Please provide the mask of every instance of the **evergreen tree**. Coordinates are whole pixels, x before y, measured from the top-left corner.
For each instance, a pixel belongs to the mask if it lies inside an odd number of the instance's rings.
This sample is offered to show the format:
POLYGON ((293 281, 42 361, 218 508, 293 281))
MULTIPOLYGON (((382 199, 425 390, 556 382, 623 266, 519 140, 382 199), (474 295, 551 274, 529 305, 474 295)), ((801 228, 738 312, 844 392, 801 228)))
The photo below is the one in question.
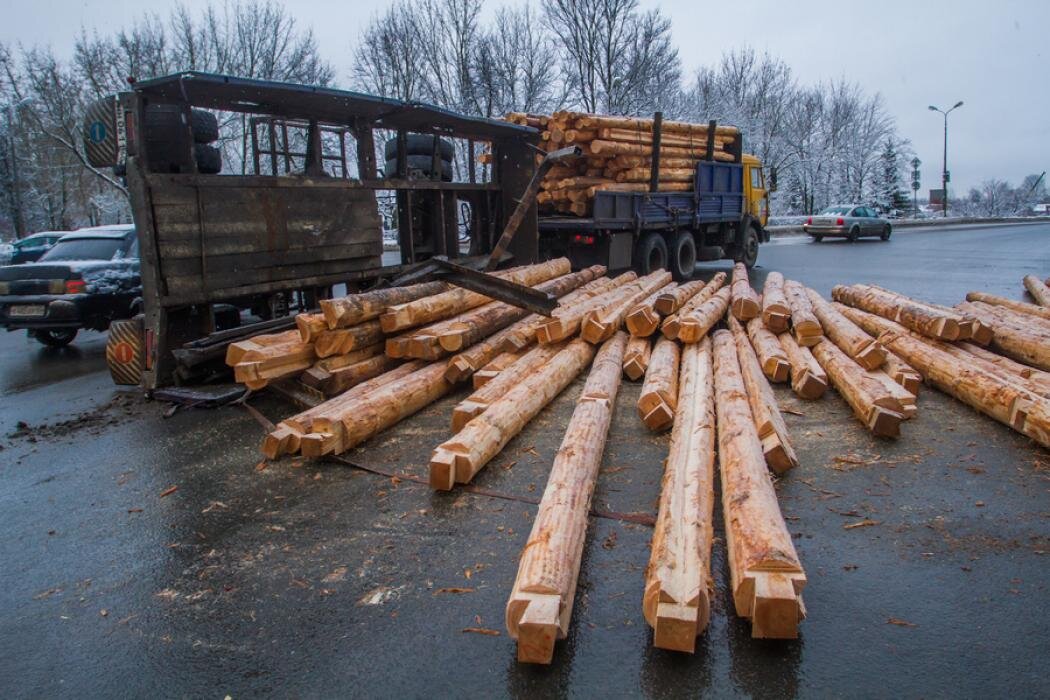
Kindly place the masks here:
POLYGON ((886 140, 885 146, 881 155, 881 171, 878 176, 878 186, 876 192, 876 202, 882 211, 905 210, 910 207, 908 196, 902 185, 901 168, 901 161, 895 140, 891 137, 886 140))

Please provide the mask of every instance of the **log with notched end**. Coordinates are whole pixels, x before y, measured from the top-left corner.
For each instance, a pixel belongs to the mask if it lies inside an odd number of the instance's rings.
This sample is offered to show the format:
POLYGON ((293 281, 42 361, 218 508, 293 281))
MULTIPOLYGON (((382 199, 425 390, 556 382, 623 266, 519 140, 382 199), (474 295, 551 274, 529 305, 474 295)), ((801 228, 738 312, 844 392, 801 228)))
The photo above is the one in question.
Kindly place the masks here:
POLYGON ((565 388, 593 360, 595 347, 581 339, 575 339, 540 368, 524 379, 464 426, 457 435, 437 447, 431 456, 429 480, 433 489, 450 490, 455 483, 467 483, 537 414, 565 388))
MULTIPOLYGON (((798 466, 799 462, 791 444, 788 432, 771 387, 765 378, 746 331, 740 323, 730 315, 727 319, 727 323, 736 343, 737 357, 741 375, 747 394, 756 431, 761 442, 766 464, 778 475, 798 466)), ((760 324, 760 320, 756 318, 752 321, 760 324)))
MULTIPOLYGON (((392 333, 409 328, 442 320, 492 301, 491 297, 461 288, 455 288, 442 293, 402 304, 392 306, 379 317, 384 332, 392 333)), ((528 286, 532 286, 572 272, 567 258, 559 258, 535 265, 530 265, 492 273, 506 280, 528 286)))
POLYGON ((505 617, 508 634, 517 641, 517 661, 529 663, 551 663, 555 640, 567 636, 586 536, 589 509, 620 384, 620 368, 628 336, 619 331, 601 346, 554 460, 530 535, 520 557, 518 572, 506 608, 505 617))
POLYGON ((1004 307, 1013 311, 1037 317, 1050 322, 1050 309, 1040 305, 1023 302, 991 294, 980 292, 969 292, 966 296, 966 300, 970 302, 983 302, 991 305, 1004 307))
POLYGON ((681 324, 681 320, 685 315, 690 313, 710 298, 724 286, 727 277, 724 272, 719 272, 701 289, 682 302, 676 311, 663 320, 661 327, 661 333, 666 337, 673 340, 678 338, 678 334, 681 324))
POLYGON ((298 331, 291 331, 286 334, 272 334, 268 337, 262 336, 231 344, 227 350, 227 363, 234 368, 234 380, 253 390, 263 389, 270 381, 295 375, 311 367, 316 358, 314 344, 300 342, 298 331))
POLYGON ((471 420, 482 412, 525 378, 537 371, 564 347, 564 342, 559 344, 535 346, 520 357, 490 381, 479 387, 468 397, 461 402, 453 409, 452 422, 452 432, 457 433, 471 420))
POLYGON ((315 337, 315 347, 319 357, 324 358, 345 353, 372 345, 383 341, 385 336, 377 319, 349 327, 322 331, 315 337))
POLYGON ((779 507, 762 451, 762 446, 754 426, 732 335, 729 331, 719 330, 713 334, 715 393, 722 500, 735 613, 752 621, 752 636, 756 638, 796 638, 799 624, 806 614, 800 594, 806 583, 806 577, 779 507))
POLYGON ((731 286, 731 307, 732 315, 739 321, 748 321, 759 316, 761 312, 761 305, 757 294, 750 284, 746 266, 739 262, 734 264, 731 286))
POLYGON ((782 382, 787 381, 790 375, 790 362, 780 343, 777 338, 758 317, 746 323, 747 333, 765 375, 771 382, 782 382))
POLYGON ((806 287, 806 292, 814 312, 822 326, 824 334, 842 350, 864 368, 870 370, 877 369, 885 363, 886 353, 878 342, 840 313, 815 290, 806 287))
POLYGON ((1009 358, 992 352, 972 343, 963 342, 955 345, 951 350, 956 357, 966 357, 958 354, 957 350, 965 352, 977 358, 979 364, 991 370, 995 370, 1016 380, 1021 379, 1028 388, 1034 392, 1044 396, 1050 398, 1050 372, 1043 371, 1015 361, 1009 358))
POLYGON ((918 300, 898 292, 875 285, 858 285, 862 288, 868 288, 887 295, 906 305, 913 305, 922 309, 937 317, 946 319, 946 323, 953 323, 957 325, 959 330, 958 340, 971 340, 985 346, 991 341, 993 333, 989 328, 973 317, 960 313, 957 309, 922 300, 918 300))
POLYGON ((994 335, 991 346, 996 351, 1010 358, 1033 366, 1045 371, 1050 371, 1050 333, 1042 332, 1032 324, 1015 322, 990 310, 1003 307, 990 307, 979 302, 966 302, 959 307, 976 316, 984 323, 993 329, 994 335))
POLYGON ((823 329, 814 312, 811 304, 803 286, 799 282, 792 280, 785 280, 783 287, 784 294, 791 311, 792 331, 799 346, 811 347, 820 342, 823 337, 823 329))
POLYGON ((656 342, 651 354, 640 396, 637 402, 638 415, 649 429, 658 432, 665 430, 673 424, 677 402, 680 356, 681 351, 677 342, 661 337, 656 342))
POLYGON ((259 361, 285 351, 288 346, 303 344, 297 329, 271 334, 258 335, 247 339, 230 343, 225 358, 225 363, 231 367, 242 361, 259 361), (282 346, 281 350, 274 349, 277 346, 282 346))
POLYGON ((302 342, 314 342, 319 334, 328 329, 327 323, 323 313, 301 313, 296 315, 295 320, 302 342))
POLYGON ((391 306, 407 303, 424 297, 436 295, 448 290, 448 285, 443 282, 430 282, 420 284, 382 289, 354 294, 339 298, 322 300, 319 303, 328 328, 333 329, 346 327, 377 318, 391 306))
POLYGON ((622 327, 626 315, 634 306, 647 298, 655 291, 661 288, 671 280, 671 273, 665 270, 659 270, 637 280, 634 284, 620 289, 608 295, 604 305, 594 309, 585 316, 581 323, 580 336, 589 342, 598 344, 606 340, 622 327))
POLYGON ((898 323, 925 336, 947 340, 958 340, 962 332, 957 319, 949 317, 931 308, 909 301, 902 297, 869 286, 861 285, 844 286, 840 285, 833 288, 832 297, 835 301, 878 315, 898 323))
POLYGON ((1038 305, 1042 307, 1050 307, 1050 288, 1044 282, 1034 275, 1026 275, 1023 279, 1023 283, 1025 288, 1038 305))
MULTIPOLYGON (((520 350, 535 342, 537 338, 537 329, 551 318, 537 314, 531 314, 508 328, 505 336, 501 339, 499 347, 502 351, 520 350)), ((599 296, 630 280, 618 282, 611 278, 605 277, 600 277, 560 299, 558 306, 552 315, 564 314, 568 308, 599 296)))
POLYGON ((636 381, 644 376, 649 363, 652 349, 652 343, 650 337, 640 336, 631 336, 623 360, 623 372, 631 381, 636 381))
POLYGON ((768 274, 763 286, 761 318, 766 327, 773 333, 779 334, 789 329, 791 317, 791 311, 783 291, 784 279, 781 273, 774 271, 768 274))
POLYGON ((827 375, 813 356, 809 348, 799 345, 790 332, 785 332, 776 336, 791 366, 791 386, 796 395, 807 400, 814 400, 820 398, 826 390, 828 383, 827 375))
POLYGON ((401 364, 401 360, 379 354, 356 363, 330 370, 314 367, 304 372, 300 379, 305 385, 318 389, 327 397, 331 397, 341 393, 365 381, 378 376, 392 369, 401 364))
POLYGON ((473 388, 476 390, 482 387, 497 377, 506 369, 514 364, 524 353, 520 351, 500 353, 488 363, 475 372, 472 378, 473 388))
POLYGON ((625 320, 626 328, 632 336, 649 336, 658 330, 662 316, 656 306, 657 299, 664 295, 671 296, 678 285, 673 281, 656 290, 641 302, 637 304, 628 311, 625 320))
POLYGON ((535 327, 535 334, 537 341, 541 344, 547 344, 560 341, 570 337, 578 332, 584 319, 589 313, 606 305, 613 294, 617 294, 627 287, 635 288, 639 279, 636 273, 628 272, 612 279, 612 285, 606 292, 580 300, 579 302, 555 309, 551 317, 545 319, 535 327))
POLYGON ((825 340, 812 347, 812 353, 828 375, 838 391, 850 406, 857 418, 876 436, 897 437, 900 433, 900 424, 904 419, 904 408, 897 399, 891 396, 883 386, 874 379, 866 376, 864 370, 829 340, 825 340))
POLYGON ((883 369, 890 378, 914 396, 918 396, 919 391, 923 381, 922 375, 896 355, 888 350, 886 352, 886 363, 883 369))
POLYGON ((730 288, 725 286, 693 310, 681 315, 676 338, 684 343, 694 343, 703 338, 726 313, 730 303, 731 295, 730 288))
POLYGON ((654 303, 655 310, 662 316, 667 316, 677 311, 687 302, 706 287, 707 283, 701 280, 696 280, 674 287, 667 291, 661 290, 654 303))
POLYGON ((713 539, 714 471, 716 432, 714 410, 713 364, 710 338, 704 338, 701 342, 685 346, 682 355, 677 413, 663 476, 657 521, 654 529, 643 599, 643 614, 654 631, 653 642, 656 647, 693 653, 697 636, 709 621, 711 589, 711 551, 713 539))
POLYGON ((1009 382, 1000 376, 967 359, 961 360, 942 349, 947 344, 906 333, 887 331, 879 337, 883 344, 921 372, 934 387, 1017 431, 1030 437, 1045 447, 1050 448, 1050 400, 1009 382))

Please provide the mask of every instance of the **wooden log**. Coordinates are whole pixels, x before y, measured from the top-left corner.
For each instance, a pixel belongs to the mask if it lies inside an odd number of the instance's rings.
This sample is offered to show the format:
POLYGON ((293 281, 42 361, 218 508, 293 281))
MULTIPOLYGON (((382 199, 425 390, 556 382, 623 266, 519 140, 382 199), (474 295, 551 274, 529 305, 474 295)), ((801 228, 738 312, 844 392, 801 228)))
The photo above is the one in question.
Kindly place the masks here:
POLYGON ((587 313, 581 323, 580 336, 595 345, 604 342, 623 326, 625 318, 630 310, 671 281, 671 273, 665 270, 658 270, 640 279, 632 285, 624 287, 608 295, 605 304, 587 313))
POLYGON ((345 367, 384 353, 384 343, 377 343, 372 345, 367 346, 339 355, 319 359, 308 372, 315 369, 323 370, 328 372, 345 367))
POLYGON ((457 433, 471 420, 482 412, 525 378, 541 368, 565 346, 565 342, 557 344, 536 346, 524 353, 491 380, 480 386, 476 386, 474 392, 455 407, 452 416, 452 432, 457 433))
POLYGON ((673 340, 678 338, 682 318, 693 311, 710 298, 724 286, 727 277, 724 272, 719 272, 700 290, 687 299, 682 301, 677 309, 666 318, 661 325, 661 331, 664 336, 673 340))
POLYGON ((886 355, 885 351, 877 341, 839 312, 813 289, 806 288, 806 292, 814 312, 821 324, 824 334, 842 350, 861 366, 869 370, 877 369, 885 363, 886 355))
MULTIPOLYGON (((1050 387, 1050 372, 1046 372, 1015 361, 1009 358, 997 354, 974 344, 966 342, 960 342, 955 345, 965 351, 990 364, 994 364, 1004 371, 1024 379, 1032 379, 1037 386, 1045 386, 1050 387)), ((1036 391, 1042 392, 1042 388, 1036 391)))
POLYGON ((595 346, 576 338, 538 370, 525 378, 462 428, 457 435, 436 448, 431 457, 429 482, 434 489, 450 490, 455 483, 468 483, 530 420, 562 391, 594 358, 595 346))
POLYGON ((324 330, 317 335, 314 342, 318 357, 324 358, 342 354, 382 342, 386 338, 378 320, 370 320, 354 326, 332 330, 324 330))
MULTIPOLYGON (((461 288, 455 288, 446 292, 402 304, 392 306, 379 317, 384 331, 389 333, 442 320, 492 301, 492 299, 484 295, 461 288)), ((567 274, 571 271, 568 258, 559 258, 535 265, 525 266, 495 273, 499 277, 520 284, 530 286, 567 274)))
POLYGON ((763 286, 761 318, 767 329, 776 334, 784 333, 789 328, 791 317, 791 311, 783 291, 784 279, 780 272, 772 271, 767 276, 763 286))
POLYGON ((912 298, 895 291, 875 285, 860 285, 863 287, 873 289, 897 299, 900 303, 916 306, 925 309, 934 315, 948 319, 958 325, 959 329, 958 340, 972 340, 986 346, 992 338, 991 330, 982 324, 978 319, 961 313, 956 309, 926 301, 912 298))
MULTIPOLYGON (((647 144, 639 144, 617 141, 596 139, 589 143, 589 153, 595 155, 623 155, 652 157, 652 146, 647 144)), ((665 154, 670 158, 704 158, 707 152, 706 145, 702 147, 667 147, 661 146, 661 155, 665 154)), ((735 158, 727 152, 717 151, 713 155, 714 160, 732 162, 735 158)))
POLYGON ((886 389, 864 374, 864 370, 830 341, 825 340, 812 347, 813 354, 832 381, 840 395, 847 401, 857 418, 876 436, 897 437, 900 433, 900 424, 904 419, 902 405, 886 393, 886 389))
MULTIPOLYGON (((549 317, 533 314, 510 326, 500 344, 500 350, 507 351, 524 348, 537 341, 536 335, 538 327, 549 321, 549 317)), ((560 299, 555 314, 563 313, 570 307, 601 295, 623 283, 607 277, 600 277, 560 299)))
POLYGON ((271 334, 267 337, 261 336, 231 344, 227 350, 226 362, 234 368, 234 380, 253 390, 263 389, 270 381, 296 375, 311 367, 316 358, 314 344, 301 342, 298 330, 280 334, 271 334))
POLYGON ((331 397, 341 393, 365 381, 378 376, 392 369, 401 364, 401 360, 388 357, 384 355, 377 355, 349 365, 330 370, 314 367, 304 372, 300 379, 303 383, 320 391, 327 397, 331 397))
POLYGON ((652 342, 648 336, 631 336, 624 355, 623 366, 623 372, 631 381, 636 381, 645 375, 650 359, 652 350, 652 342))
MULTIPOLYGON (((832 302, 832 307, 866 332, 876 338, 884 331, 905 332, 913 332, 895 322, 874 314, 841 304, 837 302, 832 302)), ((896 382, 917 397, 923 378, 920 373, 893 353, 884 348, 886 355, 885 372, 896 382)))
POLYGON ((660 336, 656 342, 652 350, 641 393, 637 402, 637 408, 639 416, 645 425, 654 432, 661 432, 671 427, 673 423, 677 402, 680 356, 680 346, 674 341, 660 336))
POLYGON ((273 351, 267 349, 276 346, 285 346, 302 343, 298 329, 278 333, 258 335, 251 338, 230 343, 225 358, 225 363, 231 367, 242 361, 257 361, 269 357, 273 351))
POLYGON ((671 295, 678 286, 676 282, 671 282, 658 289, 628 311, 625 320, 625 324, 628 331, 632 336, 649 336, 658 330, 662 316, 656 306, 657 300, 662 296, 671 295))
POLYGON ((879 336, 881 342, 921 372, 929 383, 941 391, 963 402, 982 413, 1030 437, 1045 447, 1050 447, 1050 401, 1023 388, 1005 381, 1002 377, 981 368, 973 361, 957 359, 943 349, 948 344, 911 334, 888 331, 879 336))
POLYGON ((935 347, 949 354, 962 363, 971 363, 981 370, 998 377, 1004 382, 1018 386, 1045 398, 1050 397, 1050 373, 1041 371, 1016 362, 1010 359, 988 351, 972 343, 944 343, 935 347))
POLYGON ((1023 284, 1025 288, 1038 305, 1045 308, 1050 306, 1050 288, 1044 282, 1034 275, 1026 275, 1023 279, 1023 284))
POLYGON ((660 292, 653 303, 653 307, 660 316, 667 316, 677 311, 687 302, 707 286, 707 283, 701 280, 697 280, 674 286, 660 292))
POLYGON ((982 302, 990 305, 999 306, 1021 313, 1030 315, 1050 322, 1050 308, 1034 304, 1018 301, 995 295, 975 291, 969 292, 966 296, 966 300, 970 302, 982 302))
POLYGON ((725 286, 693 310, 680 315, 677 337, 678 340, 684 343, 692 343, 699 342, 726 313, 730 303, 731 295, 730 288, 725 286))
POLYGON ((832 289, 832 298, 839 302, 883 317, 898 323, 925 336, 948 340, 960 339, 961 330, 958 321, 924 306, 907 301, 902 298, 868 286, 854 285, 847 287, 839 285, 832 289))
POLYGON ((295 320, 297 328, 300 334, 301 341, 305 343, 314 342, 317 338, 319 334, 328 329, 327 323, 323 313, 301 313, 296 315, 295 320))
POLYGON ((657 520, 654 530, 643 598, 643 614, 654 631, 653 642, 656 647, 692 653, 695 649, 695 639, 707 625, 710 616, 711 582, 711 553, 713 532, 715 434, 713 367, 710 339, 705 337, 701 342, 686 346, 682 352, 679 393, 674 427, 663 475, 657 520))
MULTIPOLYGON (((582 115, 575 118, 575 123, 581 128, 593 129, 602 128, 610 128, 625 129, 642 132, 653 132, 653 120, 648 118, 619 117, 600 115, 582 115)), ((686 133, 705 138, 708 131, 708 125, 676 121, 661 121, 661 131, 672 133, 686 133)), ((737 127, 727 126, 716 126, 716 134, 728 140, 739 136, 740 131, 737 127)))
POLYGON ((762 446, 754 426, 732 334, 724 329, 713 333, 715 394, 722 498, 733 601, 737 615, 751 619, 753 638, 796 638, 798 625, 806 615, 800 594, 806 583, 806 577, 781 513, 763 455, 762 446))
POLYGON ((823 337, 823 328, 815 315, 805 289, 799 282, 792 280, 785 280, 783 286, 784 295, 791 310, 792 331, 798 344, 805 347, 811 347, 820 342, 823 337))
POLYGON ((776 336, 769 330, 760 318, 754 318, 746 324, 747 333, 763 372, 768 379, 773 382, 784 382, 789 379, 791 366, 788 358, 776 336))
MULTIPOLYGON (((691 169, 675 169, 661 168, 658 174, 658 178, 659 182, 692 182, 696 176, 696 171, 691 169)), ((617 173, 616 178, 617 182, 647 182, 651 180, 651 168, 634 168, 617 173)))
POLYGON ((635 272, 628 272, 612 279, 613 288, 602 294, 582 300, 577 303, 555 309, 551 317, 543 320, 535 329, 536 340, 541 344, 547 344, 561 341, 578 333, 585 317, 593 310, 602 308, 609 302, 610 296, 625 287, 633 287, 638 278, 635 272))
POLYGON ((1019 331, 1039 336, 1050 336, 1050 321, 1021 312, 1016 311, 1006 307, 988 304, 981 302, 965 302, 958 305, 960 308, 975 311, 980 311, 988 316, 1013 327, 1019 331))
POLYGON ((746 322, 761 315, 761 305, 757 294, 750 284, 746 266, 740 262, 734 264, 731 286, 731 307, 732 314, 737 320, 746 322))
POLYGON ((792 334, 787 331, 777 336, 780 344, 790 364, 791 370, 791 386, 796 395, 807 400, 814 400, 820 398, 826 390, 828 382, 826 374, 814 358, 809 348, 799 345, 792 334))
MULTIPOLYGON (((770 469, 779 475, 799 465, 797 457, 791 445, 787 429, 772 390, 764 376, 746 330, 736 319, 729 315, 726 320, 737 346, 737 355, 741 376, 747 393, 755 428, 761 443, 765 460, 770 469)), ((752 319, 761 326, 760 319, 752 319)))
POLYGON ((985 309, 990 307, 980 307, 978 302, 967 302, 959 306, 976 315, 984 323, 993 329, 994 335, 991 347, 998 352, 1010 358, 1033 366, 1045 371, 1050 371, 1050 334, 1040 333, 1035 329, 1014 323, 985 309))
POLYGON ((522 351, 502 352, 494 358, 488 363, 474 373, 472 378, 473 388, 476 390, 484 386, 497 377, 506 369, 516 363, 524 353, 522 351))
POLYGON ((328 327, 332 329, 348 327, 377 318, 391 306, 407 303, 425 297, 437 295, 448 290, 448 285, 443 282, 430 282, 402 287, 395 287, 348 295, 340 298, 321 300, 320 306, 328 327))
POLYGON ((518 572, 506 608, 505 618, 508 634, 517 641, 517 658, 520 663, 551 663, 555 640, 567 637, 586 536, 588 515, 620 384, 620 369, 627 340, 627 334, 619 332, 602 345, 566 430, 562 443, 554 460, 530 535, 520 557, 518 572))
POLYGON ((886 351, 886 363, 883 369, 889 377, 912 395, 917 396, 923 381, 922 375, 896 355, 890 351, 886 351))
MULTIPOLYGON (((607 127, 598 129, 589 140, 599 139, 613 141, 650 145, 654 144, 654 133, 648 132, 607 127)), ((661 133, 661 148, 665 147, 706 148, 707 139, 706 135, 700 136, 671 132, 661 133)), ((715 143, 717 150, 725 150, 726 139, 716 136, 715 143)))

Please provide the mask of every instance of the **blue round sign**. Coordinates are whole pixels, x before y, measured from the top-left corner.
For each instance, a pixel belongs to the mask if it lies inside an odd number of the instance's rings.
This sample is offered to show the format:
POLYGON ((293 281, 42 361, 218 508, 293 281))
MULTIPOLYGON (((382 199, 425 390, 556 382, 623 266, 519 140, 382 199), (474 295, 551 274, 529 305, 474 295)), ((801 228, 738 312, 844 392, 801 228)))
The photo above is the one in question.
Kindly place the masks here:
POLYGON ((94 121, 89 128, 89 137, 93 143, 101 143, 106 137, 106 127, 104 123, 100 121, 94 121))

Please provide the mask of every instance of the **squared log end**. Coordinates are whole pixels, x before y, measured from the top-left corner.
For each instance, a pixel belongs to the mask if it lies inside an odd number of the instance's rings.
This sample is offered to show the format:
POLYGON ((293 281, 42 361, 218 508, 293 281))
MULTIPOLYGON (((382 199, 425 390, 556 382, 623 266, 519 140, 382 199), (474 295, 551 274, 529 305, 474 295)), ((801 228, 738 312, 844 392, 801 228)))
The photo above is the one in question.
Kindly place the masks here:
POLYGON ((653 643, 657 648, 690 653, 694 653, 696 638, 706 625, 707 621, 707 614, 701 614, 701 608, 673 603, 659 603, 657 607, 653 638, 653 643))
POLYGON ((740 297, 732 301, 731 308, 731 312, 734 318, 743 323, 745 323, 759 316, 761 310, 755 299, 744 297, 740 297))
POLYGON ((455 454, 442 449, 438 449, 434 451, 429 464, 429 484, 433 489, 448 491, 452 489, 455 482, 455 454))
POLYGON ((799 397, 808 400, 812 400, 819 399, 825 392, 827 388, 827 383, 805 370, 802 375, 797 381, 793 383, 792 388, 799 397))
POLYGON ((774 357, 768 359, 763 368, 763 372, 770 381, 776 383, 781 383, 787 381, 790 375, 790 364, 786 359, 774 357))
POLYGON ((873 341, 861 350, 854 359, 863 367, 867 370, 873 371, 883 366, 886 360, 886 353, 883 347, 877 342, 873 341))
POLYGON ((874 435, 882 437, 899 437, 900 433, 900 424, 904 419, 903 415, 897 412, 878 406, 873 406, 866 421, 868 428, 874 435))
POLYGON ((752 606, 752 638, 793 639, 798 637, 798 626, 804 616, 804 609, 799 595, 796 591, 795 575, 775 572, 759 572, 754 575, 754 596, 752 606))
POLYGON ((761 439, 764 456, 768 467, 777 474, 780 475, 797 466, 798 466, 797 458, 792 451, 783 444, 778 435, 774 432, 767 435, 761 439))
POLYGON ((517 660, 522 663, 550 664, 552 660, 555 642, 560 633, 560 614, 561 600, 559 595, 532 595, 517 623, 517 660))
POLYGON ((774 311, 765 311, 762 316, 763 322, 767 329, 775 334, 779 334, 787 331, 789 327, 790 315, 774 311))
POLYGON ((633 381, 637 381, 643 377, 646 369, 639 360, 639 358, 631 358, 624 363, 623 368, 624 375, 633 381))
POLYGON ((486 406, 467 399, 454 408, 452 419, 452 431, 454 434, 459 432, 475 417, 484 411, 486 406))
POLYGON ((479 389, 498 375, 498 372, 493 370, 479 370, 473 374, 473 387, 475 390, 479 389))
POLYGON ((313 458, 318 458, 335 451, 335 435, 328 433, 315 432, 304 435, 300 438, 300 452, 304 457, 313 458))
POLYGON ((662 432, 672 427, 674 420, 674 409, 669 406, 666 402, 661 401, 650 410, 642 415, 642 421, 649 429, 655 432, 662 432))
POLYGON ((298 451, 299 447, 299 435, 294 431, 287 427, 280 426, 264 437, 262 448, 262 452, 267 459, 276 459, 285 454, 289 454, 298 451))
POLYGON ((610 329, 609 325, 601 322, 592 316, 586 319, 582 325, 580 336, 589 343, 594 344, 600 343, 606 338, 606 334, 610 329))
POLYGON ((443 376, 445 380, 452 384, 456 384, 471 377, 474 370, 465 358, 457 356, 451 359, 447 365, 443 376))

